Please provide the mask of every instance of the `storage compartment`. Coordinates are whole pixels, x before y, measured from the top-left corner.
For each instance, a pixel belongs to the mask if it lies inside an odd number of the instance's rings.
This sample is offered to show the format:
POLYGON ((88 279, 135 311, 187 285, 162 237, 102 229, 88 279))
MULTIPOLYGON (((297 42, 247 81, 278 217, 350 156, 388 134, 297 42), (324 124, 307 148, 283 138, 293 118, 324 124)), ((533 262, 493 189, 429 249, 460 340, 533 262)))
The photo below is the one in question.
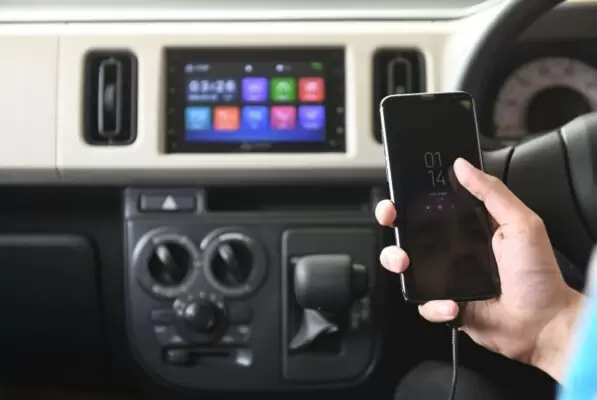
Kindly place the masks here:
POLYGON ((208 187, 205 192, 206 200, 206 211, 211 212, 361 212, 371 209, 371 189, 369 185, 312 185, 292 186, 278 185, 274 186, 234 187, 208 187))
POLYGON ((98 372, 105 367, 105 349, 101 339, 99 306, 98 302, 99 294, 95 255, 91 244, 85 237, 76 235, 40 235, 28 234, 0 235, 0 376, 5 380, 16 376, 53 381, 57 379, 81 383, 82 377, 99 376, 98 372))

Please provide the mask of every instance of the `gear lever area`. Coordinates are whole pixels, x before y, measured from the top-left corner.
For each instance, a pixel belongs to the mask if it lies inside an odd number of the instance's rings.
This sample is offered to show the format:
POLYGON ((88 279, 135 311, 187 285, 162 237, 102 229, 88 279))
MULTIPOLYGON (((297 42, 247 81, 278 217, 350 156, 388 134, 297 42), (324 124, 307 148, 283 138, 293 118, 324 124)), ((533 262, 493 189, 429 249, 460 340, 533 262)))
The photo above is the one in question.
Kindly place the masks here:
POLYGON ((345 379, 358 375, 367 364, 371 356, 370 291, 373 275, 371 269, 372 261, 369 244, 371 233, 365 230, 340 231, 323 230, 299 230, 286 232, 284 240, 288 259, 283 276, 284 316, 285 372, 287 379, 302 381, 329 381, 337 379, 345 379), (320 243, 325 243, 333 251, 323 253, 320 243))
POLYGON ((353 263, 351 256, 344 254, 325 254, 308 256, 299 259, 294 267, 294 277, 293 282, 294 294, 299 307, 297 318, 300 322, 299 327, 290 344, 290 351, 295 352, 307 351, 320 352, 339 352, 341 346, 332 346, 340 343, 340 333, 348 328, 350 319, 350 310, 355 301, 364 297, 368 292, 368 279, 366 267, 353 263), (316 342, 328 342, 318 350, 316 342))
MULTIPOLYGON (((135 356, 143 370, 180 390, 281 391, 300 389, 354 386, 369 375, 377 363, 382 331, 374 328, 379 322, 372 303, 383 296, 375 276, 382 272, 378 266, 379 236, 369 204, 372 196, 369 189, 354 197, 341 192, 341 199, 352 202, 334 215, 310 207, 302 212, 287 204, 298 196, 294 191, 264 210, 264 198, 272 200, 281 195, 279 187, 261 193, 254 209, 246 198, 242 203, 245 211, 212 209, 208 198, 218 196, 218 189, 209 188, 130 188, 126 193, 126 226, 128 257, 126 296, 128 332, 135 356), (147 212, 141 206, 144 200, 157 198, 160 205, 169 197, 206 206, 186 211, 147 212)), ((318 195, 319 201, 329 201, 330 197, 318 195)), ((341 209, 335 201, 333 209, 341 209)))

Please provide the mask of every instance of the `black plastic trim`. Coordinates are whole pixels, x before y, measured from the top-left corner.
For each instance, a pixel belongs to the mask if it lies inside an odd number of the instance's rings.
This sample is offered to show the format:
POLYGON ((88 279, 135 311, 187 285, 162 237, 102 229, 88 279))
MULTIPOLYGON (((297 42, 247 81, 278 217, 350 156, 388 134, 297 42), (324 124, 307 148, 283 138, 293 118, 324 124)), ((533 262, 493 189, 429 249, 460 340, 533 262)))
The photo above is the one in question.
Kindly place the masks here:
POLYGON ((134 143, 137 137, 137 103, 138 81, 138 64, 137 57, 131 51, 119 49, 100 49, 87 52, 84 58, 83 116, 83 137, 88 144, 96 146, 125 146, 134 143), (102 70, 109 63, 117 68, 118 76, 115 91, 116 115, 113 129, 107 129, 107 132, 102 132, 104 123, 101 114, 103 108, 99 100, 103 98, 100 88, 102 81, 102 70))

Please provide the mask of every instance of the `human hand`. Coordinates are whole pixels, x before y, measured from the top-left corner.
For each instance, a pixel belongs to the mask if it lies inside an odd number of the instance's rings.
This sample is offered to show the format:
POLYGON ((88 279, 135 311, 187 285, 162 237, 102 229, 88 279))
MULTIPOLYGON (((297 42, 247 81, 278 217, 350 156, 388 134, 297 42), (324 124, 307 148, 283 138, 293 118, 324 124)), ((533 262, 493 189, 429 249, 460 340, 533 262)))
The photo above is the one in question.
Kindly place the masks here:
MULTIPOLYGON (((497 227, 492 240, 492 245, 499 271, 502 288, 500 298, 467 303, 462 312, 463 330, 478 344, 512 359, 538 367, 559 381, 561 377, 561 370, 572 327, 575 321, 582 295, 567 286, 560 271, 545 227, 541 219, 520 200, 498 179, 482 172, 463 159, 458 159, 454 165, 454 171, 460 184, 485 204, 488 211, 495 220, 497 227)), ((440 300, 429 302, 419 307, 420 315, 432 322, 445 322, 453 320, 459 313, 458 305, 454 301, 440 300)), ((402 273, 409 265, 408 255, 396 246, 389 246, 380 253, 380 261, 385 268, 396 273, 402 273)), ((376 218, 381 225, 391 227, 396 219, 396 211, 391 201, 385 200, 376 205, 376 218)))

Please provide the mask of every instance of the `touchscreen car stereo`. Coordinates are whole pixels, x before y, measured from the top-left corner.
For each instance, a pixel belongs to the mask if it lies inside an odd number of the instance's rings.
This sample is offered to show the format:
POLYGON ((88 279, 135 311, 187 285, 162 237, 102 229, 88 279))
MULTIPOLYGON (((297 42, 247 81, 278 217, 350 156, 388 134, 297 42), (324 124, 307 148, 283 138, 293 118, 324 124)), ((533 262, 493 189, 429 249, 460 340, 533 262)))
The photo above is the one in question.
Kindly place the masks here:
POLYGON ((171 153, 268 152, 345 152, 345 101, 344 48, 257 48, 253 49, 219 48, 168 48, 166 52, 167 66, 167 89, 166 152, 171 153))

